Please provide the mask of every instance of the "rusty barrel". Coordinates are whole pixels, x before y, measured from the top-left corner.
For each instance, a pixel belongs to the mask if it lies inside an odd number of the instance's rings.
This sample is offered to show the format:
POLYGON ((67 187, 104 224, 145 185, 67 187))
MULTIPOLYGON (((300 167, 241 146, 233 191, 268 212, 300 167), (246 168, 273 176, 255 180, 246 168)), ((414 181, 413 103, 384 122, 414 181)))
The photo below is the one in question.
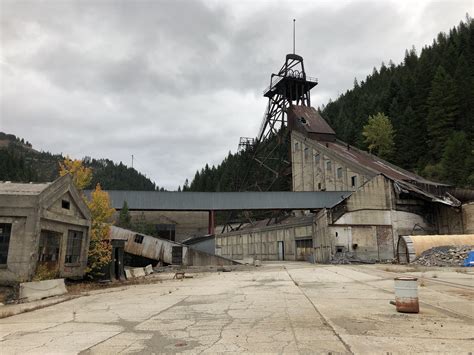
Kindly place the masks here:
POLYGON ((394 279, 395 283, 395 303, 397 312, 410 313, 419 313, 418 288, 417 278, 411 277, 398 277, 394 279))

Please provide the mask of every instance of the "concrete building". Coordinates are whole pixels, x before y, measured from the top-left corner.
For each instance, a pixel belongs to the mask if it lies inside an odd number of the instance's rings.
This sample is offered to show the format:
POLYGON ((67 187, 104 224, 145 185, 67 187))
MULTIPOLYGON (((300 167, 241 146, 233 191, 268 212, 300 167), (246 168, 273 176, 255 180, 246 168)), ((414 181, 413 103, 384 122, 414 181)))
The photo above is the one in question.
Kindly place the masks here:
MULTIPOLYGON (((400 236, 422 234, 458 234, 467 233, 472 229, 473 211, 472 204, 463 204, 454 196, 456 190, 451 186, 430 181, 338 140, 333 130, 313 107, 291 106, 287 111, 291 140, 292 185, 294 191, 353 191, 333 207, 312 211, 311 220, 298 228, 305 229, 303 238, 297 233, 297 226, 274 225, 249 232, 244 230, 223 234, 216 239, 216 250, 221 252, 223 256, 240 259, 253 256, 266 260, 277 260, 283 258, 293 260, 305 259, 328 263, 337 253, 348 253, 362 260, 385 260, 395 258, 397 242, 400 236), (303 253, 295 251, 300 244, 303 253)), ((473 196, 472 192, 463 195, 473 196)))
POLYGON ((73 184, 70 176, 66 175, 51 183, 35 184, 27 184, 4 182, 0 182, 0 283, 7 285, 31 280, 38 270, 58 277, 79 278, 83 276, 87 262, 87 252, 89 244, 90 212, 73 184))

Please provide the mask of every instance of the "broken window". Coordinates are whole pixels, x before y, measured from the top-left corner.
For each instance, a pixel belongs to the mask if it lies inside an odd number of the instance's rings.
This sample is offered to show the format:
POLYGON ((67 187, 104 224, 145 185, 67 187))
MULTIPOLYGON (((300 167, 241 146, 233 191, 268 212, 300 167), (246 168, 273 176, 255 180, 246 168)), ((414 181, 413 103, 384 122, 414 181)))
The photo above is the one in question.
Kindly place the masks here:
POLYGON ((314 156, 314 160, 316 164, 319 164, 320 160, 320 155, 319 153, 314 156))
POLYGON ((82 243, 83 233, 79 231, 75 231, 69 230, 67 244, 65 263, 76 263, 80 262, 82 243))
POLYGON ((339 167, 337 170, 337 178, 339 178, 339 179, 343 177, 343 171, 342 167, 339 167))
POLYGON ((356 186, 357 184, 357 176, 352 176, 351 179, 351 186, 354 187, 358 187, 356 186))
POLYGON ((66 200, 62 200, 62 208, 65 209, 69 210, 70 208, 70 202, 66 200))
POLYGON ((305 162, 309 157, 309 148, 307 147, 305 148, 304 149, 304 156, 305 162))
POLYGON ((331 165, 331 161, 329 159, 326 163, 326 170, 329 171, 330 171, 332 167, 331 165))
POLYGON ((135 243, 142 244, 143 242, 144 236, 139 234, 136 234, 134 240, 135 243))
POLYGON ((7 264, 8 254, 9 245, 11 233, 11 224, 4 223, 0 223, 0 265, 5 264, 7 264))
POLYGON ((160 238, 166 239, 171 241, 175 241, 175 233, 176 225, 174 224, 157 224, 156 226, 157 236, 160 238))

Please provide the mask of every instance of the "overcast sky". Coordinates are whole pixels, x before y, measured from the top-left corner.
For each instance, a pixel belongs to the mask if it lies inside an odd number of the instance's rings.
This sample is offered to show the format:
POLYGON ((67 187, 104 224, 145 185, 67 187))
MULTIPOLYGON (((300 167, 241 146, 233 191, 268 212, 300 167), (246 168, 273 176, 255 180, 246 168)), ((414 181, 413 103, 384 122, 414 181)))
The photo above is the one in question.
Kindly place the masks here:
POLYGON ((0 0, 1 37, 0 58, 0 130, 25 138, 37 149, 81 158, 85 156, 109 158, 131 166, 131 155, 135 155, 135 167, 158 184, 168 189, 175 189, 207 163, 216 165, 231 151, 236 151, 240 136, 256 136, 266 105, 261 93, 268 84, 271 73, 277 71, 292 48, 292 19, 297 18, 296 52, 304 57, 307 74, 319 78, 319 84, 312 92, 312 105, 318 107, 351 88, 355 77, 361 80, 383 61, 401 62, 405 49, 414 45, 418 51, 441 31, 446 31, 473 12, 474 0, 414 1, 247 1, 243 0, 231 1, 46 1, 0 0))

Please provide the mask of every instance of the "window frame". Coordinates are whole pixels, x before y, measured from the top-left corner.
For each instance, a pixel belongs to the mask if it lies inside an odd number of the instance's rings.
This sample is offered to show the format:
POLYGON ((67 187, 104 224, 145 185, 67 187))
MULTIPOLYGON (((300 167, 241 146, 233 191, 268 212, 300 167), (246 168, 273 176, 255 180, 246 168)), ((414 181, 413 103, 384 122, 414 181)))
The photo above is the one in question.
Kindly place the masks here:
POLYGON ((68 230, 66 246, 66 250, 64 260, 64 264, 80 264, 81 260, 83 245, 84 233, 83 231, 73 230, 68 230))
POLYGON ((12 232, 13 227, 12 229, 13 224, 4 222, 6 223, 1 222, 0 225, 1 232, 0 233, 0 246, 2 246, 2 248, 0 248, 0 267, 6 267, 8 264, 9 249, 10 245, 12 232), (4 264, 2 261, 2 255, 4 255, 5 259, 5 260, 4 264))

